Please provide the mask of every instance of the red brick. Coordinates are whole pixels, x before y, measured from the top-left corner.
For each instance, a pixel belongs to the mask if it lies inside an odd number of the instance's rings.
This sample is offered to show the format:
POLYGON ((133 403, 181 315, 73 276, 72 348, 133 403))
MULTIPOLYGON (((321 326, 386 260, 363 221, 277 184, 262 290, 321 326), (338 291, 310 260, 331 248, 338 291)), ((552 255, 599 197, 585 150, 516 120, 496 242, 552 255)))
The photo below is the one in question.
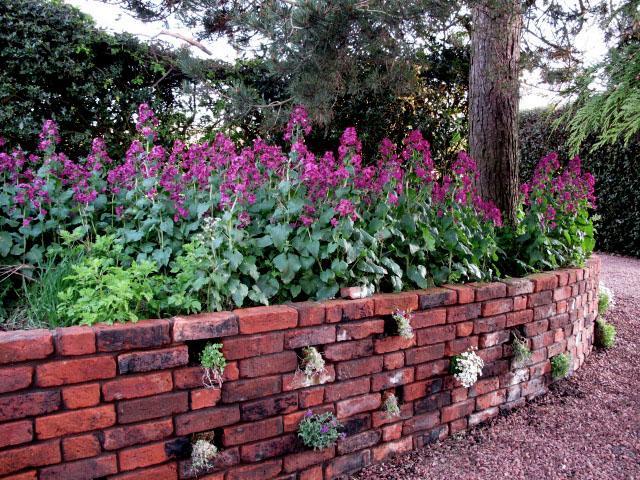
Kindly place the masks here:
POLYGON ((281 378, 278 376, 270 376, 261 378, 241 380, 235 382, 225 383, 222 395, 222 401, 226 403, 245 401, 272 395, 281 392, 281 378))
POLYGON ((370 392, 370 377, 364 378, 357 378, 353 380, 340 382, 335 384, 326 386, 325 389, 325 402, 332 402, 343 399, 370 392))
POLYGON ((528 297, 524 295, 520 296, 517 296, 513 298, 513 310, 516 311, 523 310, 526 308, 527 304, 528 297))
POLYGON ((56 361, 42 364, 36 367, 36 385, 42 387, 46 387, 78 383, 100 379, 113 378, 116 374, 115 362, 112 357, 104 356, 99 357, 81 358, 69 360, 56 361))
POLYGON ((143 348, 160 347, 171 343, 170 328, 169 320, 146 320, 133 323, 109 325, 101 325, 94 327, 96 334, 96 342, 98 351, 106 352, 110 352, 143 348))
POLYGON ((341 342, 325 346, 323 354, 326 359, 332 361, 340 361, 349 360, 362 357, 371 356, 373 353, 373 340, 369 338, 357 341, 345 342, 341 342))
POLYGON ((171 418, 128 426, 118 427, 107 429, 103 431, 104 438, 103 442, 105 450, 118 450, 129 446, 161 440, 172 435, 173 431, 173 423, 171 418))
POLYGON ((481 302, 497 298, 505 297, 507 293, 507 287, 505 283, 499 282, 484 283, 482 282, 475 282, 468 285, 473 286, 475 290, 475 302, 481 302))
POLYGON ((33 426, 31 420, 24 420, 15 422, 0 424, 0 449, 11 446, 29 442, 33 439, 33 426))
POLYGON ((376 354, 382 354, 405 349, 414 346, 416 341, 415 335, 411 338, 405 338, 398 335, 389 336, 382 338, 374 340, 374 350, 376 354))
POLYGON ((323 471, 321 466, 316 466, 305 470, 299 473, 299 480, 323 480, 323 471))
POLYGON ((308 387, 316 385, 320 385, 333 382, 335 381, 335 369, 333 365, 327 365, 323 371, 310 377, 306 376, 299 371, 292 373, 286 374, 282 376, 282 391, 289 391, 308 387))
POLYGON ((464 387, 460 386, 462 387, 453 388, 451 391, 451 399, 452 403, 456 403, 465 401, 468 397, 468 389, 464 387))
POLYGON ((529 295, 528 300, 528 307, 530 308, 537 307, 550 304, 553 302, 553 291, 549 290, 545 290, 540 292, 529 295))
POLYGON ((382 441, 387 442, 400 439, 402 434, 402 422, 399 422, 392 425, 388 425, 383 427, 382 432, 382 441))
POLYGON ((338 419, 349 417, 361 413, 377 409, 381 406, 381 395, 378 393, 374 393, 348 399, 337 402, 336 407, 337 417, 338 419))
POLYGON ((456 325, 452 324, 448 325, 443 325, 422 329, 417 331, 417 344, 420 346, 428 345, 445 342, 445 341, 453 339, 456 337, 456 325))
POLYGON ((400 405, 400 417, 391 417, 385 412, 381 410, 371 412, 371 421, 373 428, 378 428, 381 426, 397 422, 400 420, 405 420, 411 418, 413 415, 413 405, 410 403, 404 403, 400 405))
POLYGON ((488 333, 505 329, 506 319, 506 315, 497 315, 497 316, 481 318, 474 320, 474 334, 488 333))
POLYGON ((340 477, 347 476, 360 470, 371 463, 371 452, 368 450, 364 450, 359 452, 339 457, 329 462, 325 468, 325 480, 332 480, 340 477))
POLYGON ((383 367, 383 358, 378 356, 377 357, 373 357, 343 362, 338 363, 336 368, 337 380, 344 380, 381 372, 383 367))
POLYGON ((285 351, 275 354, 245 359, 239 362, 240 378, 250 378, 261 377, 275 374, 295 371, 298 365, 298 359, 295 351, 285 351))
POLYGON ((356 340, 365 338, 376 334, 380 334, 384 333, 384 319, 372 319, 362 321, 352 322, 345 324, 337 325, 337 340, 338 342, 350 340, 356 340))
POLYGON ((414 433, 418 431, 430 429, 440 424, 440 413, 436 411, 424 414, 415 416, 405 421, 403 431, 403 435, 408 435, 414 433))
POLYGON ((461 337, 469 336, 473 333, 474 323, 473 321, 470 321, 466 322, 462 322, 455 324, 456 328, 456 336, 461 337))
POLYGON ((237 310, 234 311, 238 318, 240 333, 245 334, 268 332, 296 327, 298 320, 298 314, 296 309, 288 306, 265 306, 263 307, 256 307, 237 310))
POLYGON ((455 323, 469 320, 474 319, 480 316, 481 310, 481 304, 479 303, 470 304, 457 306, 448 307, 447 312, 447 323, 455 323))
POLYGON ((400 440, 393 442, 389 442, 376 447, 372 450, 373 454, 373 462, 380 462, 385 460, 394 455, 409 452, 412 448, 412 437, 407 437, 400 440))
POLYGON ((445 424, 439 427, 429 430, 431 431, 422 432, 414 436, 414 448, 419 449, 439 441, 446 439, 448 432, 448 425, 445 424))
POLYGON ((43 359, 53 353, 53 338, 52 334, 49 330, 41 329, 35 330, 27 330, 0 332, 0 364, 11 363, 15 363, 27 360, 43 359))
POLYGON ((224 340, 222 350, 227 360, 236 360, 281 352, 284 346, 284 332, 277 332, 275 333, 270 333, 236 337, 224 340))
POLYGON ((101 453, 101 448, 99 438, 94 434, 88 434, 74 437, 69 437, 62 440, 62 449, 65 462, 96 456, 101 453))
POLYGON ((287 455, 284 459, 284 469, 287 473, 299 471, 311 466, 319 464, 334 457, 335 455, 335 447, 330 447, 319 451, 304 451, 299 453, 287 455))
POLYGON ((118 457, 120 468, 120 470, 125 471, 159 464, 167 461, 169 458, 166 451, 165 442, 161 442, 127 449, 118 452, 118 457))
POLYGON ((96 383, 89 384, 67 387, 62 390, 63 403, 67 409, 75 409, 95 406, 100 403, 100 386, 96 383))
POLYGON ((87 472, 91 472, 92 478, 100 478, 117 473, 117 461, 115 455, 105 455, 103 456, 90 458, 54 466, 42 469, 40 473, 40 480, 85 480, 87 477, 87 472))
POLYGON ((366 299, 352 300, 332 300, 324 302, 326 309, 326 322, 331 323, 336 323, 343 320, 347 321, 363 319, 374 315, 374 300, 371 298, 364 298, 366 299))
POLYGON ((518 325, 524 324, 533 321, 534 312, 531 310, 521 310, 521 311, 506 313, 506 327, 509 328, 518 325))
POLYGON ((212 466, 197 475, 193 468, 191 460, 180 461, 179 463, 178 474, 181 479, 192 478, 198 478, 198 480, 223 480, 224 472, 231 467, 240 464, 240 452, 238 447, 220 451, 210 462, 212 466), (202 476, 203 473, 213 472, 217 472, 221 470, 223 471, 219 473, 213 473, 202 476))
POLYGON ((453 304, 457 302, 457 296, 456 292, 445 288, 428 288, 430 289, 421 290, 417 292, 419 299, 419 307, 421 310, 453 304))
POLYGON ((472 337, 466 337, 446 342, 445 351, 446 356, 458 355, 472 347, 477 349, 478 345, 478 339, 477 335, 472 337))
POLYGON ((96 352, 96 346, 95 333, 92 328, 84 326, 71 326, 73 327, 59 328, 55 330, 55 340, 56 350, 59 355, 66 356, 82 355, 91 354, 96 352))
POLYGON ((459 419, 454 421, 449 424, 450 435, 451 434, 452 435, 456 433, 461 432, 467 429, 467 419, 465 418, 461 418, 459 419))
MULTIPOLYGON (((203 386, 203 371, 202 367, 199 366, 193 367, 182 368, 174 370, 174 387, 177 389, 199 388, 203 386)), ((239 371, 237 362, 233 361, 226 364, 223 375, 223 381, 228 382, 237 380, 239 377, 239 371)))
POLYGON ((406 365, 413 365, 439 359, 443 357, 445 352, 444 344, 433 345, 410 349, 405 352, 406 365))
POLYGON ((60 392, 56 390, 49 390, 47 391, 40 391, 17 394, 9 396, 0 397, 0 422, 4 421, 45 414, 59 409, 61 404, 61 399, 60 392))
POLYGON ((545 319, 526 324, 523 328, 523 333, 528 337, 532 337, 540 334, 548 330, 549 324, 549 320, 545 319))
POLYGON ((399 352, 394 352, 384 355, 384 370, 394 370, 400 368, 404 366, 404 352, 398 351, 399 352))
POLYGON ((494 332, 481 334, 479 338, 479 348, 486 348, 506 343, 510 340, 511 333, 507 330, 502 330, 494 332))
POLYGON ((475 298, 475 291, 473 287, 465 285, 446 284, 442 286, 456 292, 457 296, 457 302, 454 303, 463 304, 472 303, 475 298))
POLYGON ((282 460, 272 460, 263 463, 235 468, 231 470, 227 473, 226 480, 265 480, 272 479, 282 471, 282 460))
POLYGON ((294 411, 298 409, 298 395, 295 391, 278 396, 241 404, 241 417, 243 421, 253 421, 258 420, 272 416, 284 414, 294 411))
POLYGON ((222 439, 225 447, 233 446, 252 442, 268 438, 277 436, 283 432, 283 425, 281 416, 260 421, 225 428, 222 439))
POLYGON ((166 392, 171 391, 173 385, 171 372, 160 372, 156 373, 123 377, 110 381, 106 382, 101 386, 105 401, 121 400, 144 397, 166 392))
POLYGON ((323 403, 324 399, 325 391, 325 387, 317 387, 304 390, 299 392, 299 402, 301 408, 307 408, 319 405, 323 403))
POLYGON ((534 283, 534 291, 539 292, 545 290, 552 290, 558 286, 558 280, 557 276, 553 273, 539 273, 533 274, 526 277, 534 283))
POLYGON ((267 459, 292 453, 299 448, 298 438, 296 434, 290 434, 246 445, 241 446, 241 458, 243 462, 250 462, 250 463, 262 461, 267 459))
POLYGON ((215 312, 174 318, 173 327, 173 342, 175 343, 187 341, 220 338, 238 334, 238 325, 236 317, 232 312, 215 312))
POLYGON ((442 412, 442 422, 447 423, 466 416, 471 414, 474 410, 475 405, 475 401, 472 399, 466 401, 443 407, 442 412))
POLYGON ((533 308, 534 312, 533 319, 536 320, 540 320, 551 317, 556 314, 556 304, 551 304, 533 308))
POLYGON ((508 312, 513 310, 513 298, 502 298, 499 299, 487 301, 482 304, 481 311, 483 317, 488 317, 508 312))
POLYGON ((17 367, 0 368, 0 393, 12 392, 26 388, 31 385, 33 374, 33 367, 29 366, 15 366, 17 367))
POLYGON ((18 474, 15 474, 8 477, 2 477, 2 480, 37 480, 37 471, 33 470, 32 470, 18 474))
POLYGON ((216 405, 221 398, 221 390, 217 388, 202 388, 204 389, 193 390, 190 392, 191 404, 191 409, 195 410, 212 407, 216 405))
POLYGON ((446 323, 446 309, 442 308, 420 311, 412 313, 411 324, 414 330, 416 330, 446 323))
POLYGON ((511 297, 533 293, 534 289, 534 283, 530 280, 519 278, 509 278, 507 279, 502 279, 501 282, 507 284, 507 296, 511 297))
POLYGON ((372 391, 379 391, 410 383, 414 381, 414 371, 412 367, 398 370, 380 373, 372 376, 371 383, 372 391))
POLYGON ((541 349, 554 343, 555 336, 555 332, 551 331, 547 331, 542 333, 531 338, 531 348, 535 350, 541 349))
MULTIPOLYGON (((110 480, 178 480, 178 475, 176 463, 169 463, 162 465, 153 467, 128 473, 124 473, 110 478, 110 480)), ((205 477, 199 477, 203 480, 210 480, 209 476, 205 477)))
POLYGON ((483 411, 477 412, 470 415, 468 421, 468 426, 472 427, 485 422, 498 415, 499 413, 499 407, 493 407, 483 411))
POLYGON ((63 436, 69 434, 78 433, 110 427, 116 423, 116 417, 113 405, 105 405, 98 407, 71 411, 38 418, 35 419, 35 425, 36 435, 38 439, 45 439, 63 436))
POLYGON ((568 299, 572 294, 572 288, 567 286, 565 287, 558 288, 553 291, 553 301, 556 302, 568 299))
POLYGON ((304 302, 291 303, 288 305, 298 310, 298 325, 301 327, 319 325, 325 322, 326 314, 326 307, 323 303, 308 301, 304 302))
POLYGON ((326 326, 313 327, 293 330, 285 332, 284 341, 285 348, 292 349, 300 348, 306 346, 332 343, 336 341, 336 327, 333 325, 324 325, 326 326))
POLYGON ((357 434, 348 436, 345 438, 338 441, 337 446, 338 455, 343 455, 367 448, 368 448, 378 443, 381 437, 381 432, 372 430, 368 430, 357 434))
POLYGON ((561 342, 554 343, 548 347, 547 352, 548 357, 550 358, 566 351, 567 349, 567 345, 565 341, 561 341, 561 342))
POLYGON ((404 386, 403 391, 403 400, 408 402, 436 393, 442 389, 442 379, 434 379, 434 380, 415 382, 404 386))
POLYGON ((476 397, 476 409, 480 411, 488 409, 488 408, 497 406, 506 401, 506 391, 505 389, 499 390, 483 395, 476 397))
POLYGON ((418 295, 414 293, 405 293, 378 294, 373 296, 375 305, 375 315, 389 315, 393 313, 397 310, 401 310, 407 312, 411 312, 418 309, 418 295))
MULTIPOLYGON (((0 451, 0 475, 12 473, 30 467, 36 467, 58 463, 62 461, 60 450, 59 440, 6 450, 0 451)), ((8 478, 14 478, 13 476, 8 478)))
POLYGON ((469 397, 474 397, 479 395, 483 395, 488 393, 499 389, 499 378, 485 378, 477 381, 473 386, 468 389, 469 397))
POLYGON ((118 356, 118 366, 120 374, 135 373, 172 368, 187 365, 189 362, 188 346, 184 345, 175 347, 139 352, 134 352, 122 354, 118 356))
POLYGON ((437 411, 447 405, 451 404, 451 395, 449 391, 439 392, 439 393, 424 397, 414 402, 414 414, 417 415, 429 412, 437 411))
POLYGON ((184 412, 188 410, 188 392, 175 392, 160 395, 130 400, 122 401, 117 404, 118 423, 132 423, 171 415, 184 412))
POLYGON ((205 431, 224 426, 230 425, 240 420, 240 413, 238 405, 233 406, 219 407, 208 409, 203 409, 175 416, 176 435, 186 435, 192 433, 205 431))
POLYGON ((557 270, 553 273, 558 277, 558 286, 562 287, 563 286, 567 285, 569 282, 569 272, 565 270, 557 270))

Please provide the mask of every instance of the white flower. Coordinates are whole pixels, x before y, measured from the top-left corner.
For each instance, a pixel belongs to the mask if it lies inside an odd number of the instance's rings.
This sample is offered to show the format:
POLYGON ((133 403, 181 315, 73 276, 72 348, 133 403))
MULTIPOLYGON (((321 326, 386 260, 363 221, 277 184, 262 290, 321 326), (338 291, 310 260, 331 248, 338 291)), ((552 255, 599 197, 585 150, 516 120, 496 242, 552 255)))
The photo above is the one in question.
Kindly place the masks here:
POLYGON ((303 350, 303 356, 301 364, 303 374, 309 379, 315 375, 319 375, 325 371, 325 362, 320 352, 314 347, 305 347, 303 350))
POLYGON ((455 371, 454 376, 464 387, 468 388, 475 384, 481 375, 484 364, 483 360, 471 349, 455 357, 455 371))
POLYGON ((191 460, 192 460, 192 471, 197 472, 211 468, 213 466, 212 461, 218 454, 218 450, 215 445, 208 441, 203 439, 199 439, 193 444, 191 460))
POLYGON ((397 325, 398 335, 404 338, 409 339, 414 338, 414 333, 410 323, 411 315, 401 310, 397 310, 393 313, 392 317, 396 322, 397 325))

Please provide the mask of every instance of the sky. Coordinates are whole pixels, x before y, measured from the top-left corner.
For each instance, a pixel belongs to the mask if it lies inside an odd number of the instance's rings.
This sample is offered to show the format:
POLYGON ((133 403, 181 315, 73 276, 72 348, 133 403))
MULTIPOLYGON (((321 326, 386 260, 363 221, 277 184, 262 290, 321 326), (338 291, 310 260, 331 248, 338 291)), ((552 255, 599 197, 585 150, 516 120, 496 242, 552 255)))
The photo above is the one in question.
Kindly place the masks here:
MULTIPOLYGON (((128 32, 144 39, 151 39, 159 35, 164 29, 190 37, 190 31, 179 26, 175 21, 166 25, 162 22, 145 23, 136 19, 125 10, 113 5, 108 5, 96 0, 64 0, 69 4, 73 5, 93 17, 97 25, 110 32, 128 32)), ((539 72, 526 72, 523 76, 521 90, 520 109, 528 109, 548 106, 560 102, 558 94, 542 83, 539 72)), ((584 29, 576 38, 576 45, 583 53, 586 64, 594 63, 600 60, 606 52, 607 48, 601 31, 593 26, 584 29)), ((234 60, 237 56, 234 50, 223 38, 222 39, 214 42, 204 42, 207 49, 211 51, 211 57, 197 48, 191 48, 192 54, 203 58, 213 58, 228 61, 234 60)), ((184 45, 184 41, 165 35, 161 35, 157 38, 177 46, 184 45)))

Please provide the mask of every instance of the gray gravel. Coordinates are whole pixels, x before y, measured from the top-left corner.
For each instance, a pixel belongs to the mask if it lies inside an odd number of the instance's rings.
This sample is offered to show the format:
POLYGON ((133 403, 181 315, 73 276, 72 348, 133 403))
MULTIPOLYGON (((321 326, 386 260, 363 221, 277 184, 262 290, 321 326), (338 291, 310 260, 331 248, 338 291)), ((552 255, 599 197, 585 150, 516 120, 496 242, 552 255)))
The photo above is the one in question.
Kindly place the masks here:
POLYGON ((614 291, 617 305, 606 314, 606 319, 616 325, 618 334, 616 346, 608 352, 594 350, 583 367, 572 377, 553 386, 551 392, 507 416, 499 417, 489 424, 422 449, 395 458, 387 462, 369 467, 352 478, 361 480, 390 479, 502 480, 510 479, 640 479, 640 356, 637 349, 640 332, 640 259, 600 254, 603 262, 601 280, 614 291))

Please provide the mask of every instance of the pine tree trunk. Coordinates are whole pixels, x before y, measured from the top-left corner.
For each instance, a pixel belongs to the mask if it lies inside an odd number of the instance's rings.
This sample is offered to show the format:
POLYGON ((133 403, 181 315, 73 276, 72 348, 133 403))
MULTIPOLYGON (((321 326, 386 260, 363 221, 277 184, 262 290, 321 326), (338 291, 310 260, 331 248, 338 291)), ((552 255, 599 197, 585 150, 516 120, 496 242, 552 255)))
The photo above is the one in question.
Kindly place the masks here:
POLYGON ((478 189, 483 198, 493 201, 502 211, 505 222, 514 223, 516 216, 519 168, 518 153, 519 58, 522 23, 522 16, 518 0, 481 0, 472 8, 471 60, 469 94, 469 115, 470 129, 469 138, 470 154, 478 163, 479 172, 478 189))

